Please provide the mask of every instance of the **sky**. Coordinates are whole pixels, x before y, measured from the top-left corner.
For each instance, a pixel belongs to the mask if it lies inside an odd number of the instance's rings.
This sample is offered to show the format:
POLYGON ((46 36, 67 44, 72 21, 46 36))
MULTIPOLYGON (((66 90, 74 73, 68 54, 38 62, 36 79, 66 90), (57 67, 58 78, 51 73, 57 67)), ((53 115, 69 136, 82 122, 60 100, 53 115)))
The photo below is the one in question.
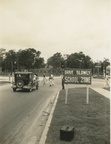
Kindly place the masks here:
POLYGON ((110 0, 0 0, 0 48, 5 48, 8 52, 8 50, 13 49, 17 51, 20 49, 30 48, 34 48, 38 51, 41 51, 41 57, 44 57, 45 61, 50 57, 57 52, 59 52, 63 55, 66 54, 70 54, 82 51, 86 55, 90 56, 93 61, 102 60, 105 58, 110 58, 110 27, 109 29, 110 23, 109 19, 110 13, 110 0))

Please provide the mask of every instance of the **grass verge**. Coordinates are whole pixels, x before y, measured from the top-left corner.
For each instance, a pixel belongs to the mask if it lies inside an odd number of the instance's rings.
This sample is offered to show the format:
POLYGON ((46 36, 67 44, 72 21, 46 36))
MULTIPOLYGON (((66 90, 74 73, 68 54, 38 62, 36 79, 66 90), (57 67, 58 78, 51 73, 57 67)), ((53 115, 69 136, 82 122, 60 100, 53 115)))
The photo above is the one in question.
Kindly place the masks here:
POLYGON ((93 144, 110 144, 110 100, 98 93, 90 89, 89 94, 89 103, 87 106, 86 101, 86 88, 74 88, 68 90, 68 103, 66 106, 64 102, 65 96, 65 90, 60 91, 60 94, 58 100, 51 123, 48 133, 46 141, 46 144, 93 144), (74 130, 75 134, 73 139, 71 142, 61 141, 60 138, 60 130, 62 125, 73 126, 74 126, 74 130))

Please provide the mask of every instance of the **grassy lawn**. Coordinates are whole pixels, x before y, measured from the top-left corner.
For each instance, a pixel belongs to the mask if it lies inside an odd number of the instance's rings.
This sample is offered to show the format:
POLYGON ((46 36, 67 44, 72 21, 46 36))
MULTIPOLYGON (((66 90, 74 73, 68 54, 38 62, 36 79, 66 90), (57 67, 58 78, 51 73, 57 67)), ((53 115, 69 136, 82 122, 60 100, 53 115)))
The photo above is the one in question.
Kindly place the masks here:
POLYGON ((46 144, 93 144, 110 144, 110 100, 101 95, 102 94, 97 93, 91 89, 90 90, 89 92, 90 96, 89 103, 87 106, 86 101, 86 88, 72 88, 74 89, 69 89, 68 94, 68 104, 66 105, 64 104, 65 94, 65 90, 62 90, 60 93, 57 104, 55 109, 54 114, 49 130, 47 137, 46 144), (61 141, 60 138, 60 130, 62 125, 73 126, 74 126, 74 129, 75 135, 72 141, 71 142, 61 141))

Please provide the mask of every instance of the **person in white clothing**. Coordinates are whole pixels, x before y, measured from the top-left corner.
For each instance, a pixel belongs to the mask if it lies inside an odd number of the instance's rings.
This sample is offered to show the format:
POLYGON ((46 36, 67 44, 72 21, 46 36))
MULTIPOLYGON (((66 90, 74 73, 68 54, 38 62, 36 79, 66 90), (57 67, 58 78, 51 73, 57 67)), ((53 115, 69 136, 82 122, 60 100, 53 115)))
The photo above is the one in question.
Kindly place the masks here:
POLYGON ((51 88, 52 84, 52 79, 50 74, 49 76, 49 85, 51 88))
POLYGON ((44 74, 43 76, 43 81, 42 81, 44 86, 45 84, 46 86, 46 82, 47 80, 44 74))
POLYGON ((52 73, 51 74, 52 85, 54 85, 54 77, 52 73))
POLYGON ((107 72, 105 78, 105 83, 104 88, 109 88, 110 87, 109 82, 109 76, 107 72))

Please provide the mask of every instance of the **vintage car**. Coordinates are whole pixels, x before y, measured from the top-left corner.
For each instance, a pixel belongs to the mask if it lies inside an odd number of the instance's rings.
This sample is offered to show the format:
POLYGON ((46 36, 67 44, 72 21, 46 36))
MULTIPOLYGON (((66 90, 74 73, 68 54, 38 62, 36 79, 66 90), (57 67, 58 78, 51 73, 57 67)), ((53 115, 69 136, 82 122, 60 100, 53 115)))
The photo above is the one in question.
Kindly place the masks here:
POLYGON ((13 76, 12 88, 14 92, 17 90, 23 90, 23 89, 27 90, 31 92, 34 88, 37 89, 38 89, 38 80, 34 74, 33 72, 15 72, 13 76))

